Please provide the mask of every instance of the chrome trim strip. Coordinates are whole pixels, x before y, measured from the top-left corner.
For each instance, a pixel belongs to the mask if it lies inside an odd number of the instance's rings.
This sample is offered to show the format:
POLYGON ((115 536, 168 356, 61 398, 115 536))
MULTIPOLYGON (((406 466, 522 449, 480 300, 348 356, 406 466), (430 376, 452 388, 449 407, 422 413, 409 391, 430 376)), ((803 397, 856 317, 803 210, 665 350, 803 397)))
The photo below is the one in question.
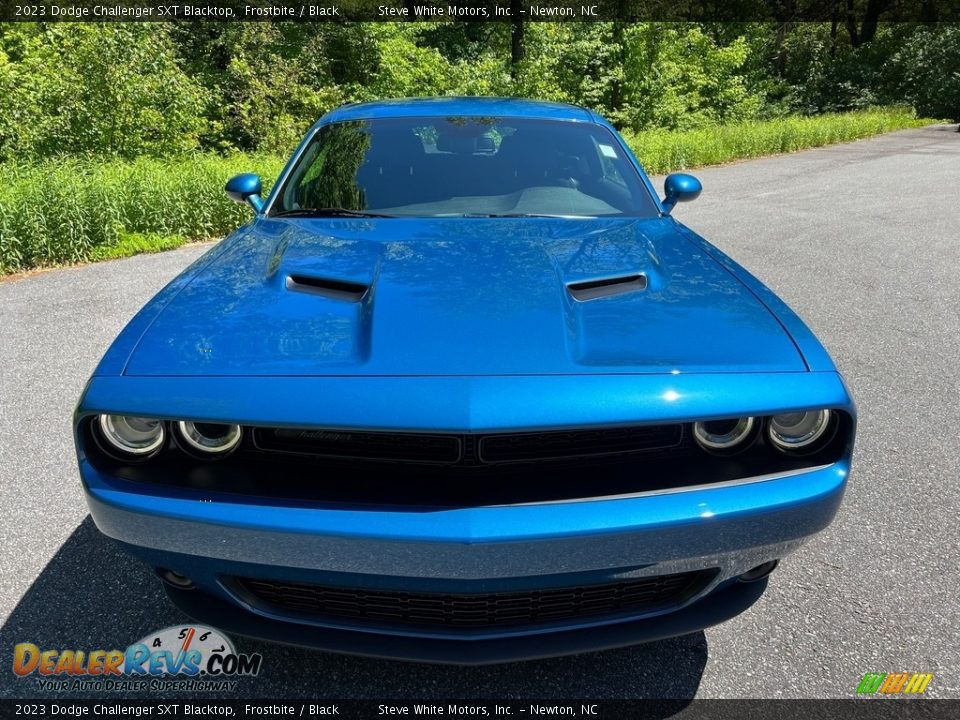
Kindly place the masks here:
POLYGON ((829 463, 822 465, 814 466, 777 473, 773 473, 721 482, 693 485, 676 488, 668 488, 632 493, 584 498, 553 500, 524 503, 514 503, 499 505, 477 506, 494 508, 578 503, 583 502, 597 502, 674 494, 700 490, 707 490, 717 488, 725 488, 774 480, 778 480, 821 470, 828 468, 835 463, 829 463))

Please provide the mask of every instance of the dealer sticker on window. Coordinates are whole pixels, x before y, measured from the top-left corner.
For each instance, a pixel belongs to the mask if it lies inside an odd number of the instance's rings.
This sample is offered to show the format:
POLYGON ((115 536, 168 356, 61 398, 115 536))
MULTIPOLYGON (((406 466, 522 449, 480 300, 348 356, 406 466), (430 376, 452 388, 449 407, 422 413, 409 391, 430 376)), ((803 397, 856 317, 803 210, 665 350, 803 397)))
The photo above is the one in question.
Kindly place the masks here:
POLYGON ((614 159, 618 157, 615 150, 612 146, 605 144, 599 144, 599 148, 603 156, 614 159))

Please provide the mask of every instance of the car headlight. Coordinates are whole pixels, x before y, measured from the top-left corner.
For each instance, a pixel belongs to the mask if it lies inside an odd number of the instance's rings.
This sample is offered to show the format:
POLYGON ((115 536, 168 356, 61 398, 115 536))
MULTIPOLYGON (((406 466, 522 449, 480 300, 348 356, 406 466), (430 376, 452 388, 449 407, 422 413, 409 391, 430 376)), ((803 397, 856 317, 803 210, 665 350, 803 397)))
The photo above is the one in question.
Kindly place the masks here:
POLYGON ((158 419, 117 415, 99 415, 98 424, 101 437, 109 447, 105 448, 126 457, 146 458, 157 452, 163 446, 166 435, 163 422, 158 419))
POLYGON ((209 456, 224 456, 236 448, 240 441, 242 434, 241 425, 185 421, 177 422, 178 437, 183 443, 184 448, 194 453, 209 456))
POLYGON ((755 420, 752 416, 732 419, 707 421, 693 423, 693 431, 695 440, 704 449, 710 451, 730 451, 735 449, 751 437, 755 424, 755 420))
POLYGON ((826 409, 789 413, 775 415, 770 418, 768 426, 768 435, 774 446, 782 450, 797 450, 807 448, 819 440, 824 434, 829 426, 832 415, 831 411, 826 409))

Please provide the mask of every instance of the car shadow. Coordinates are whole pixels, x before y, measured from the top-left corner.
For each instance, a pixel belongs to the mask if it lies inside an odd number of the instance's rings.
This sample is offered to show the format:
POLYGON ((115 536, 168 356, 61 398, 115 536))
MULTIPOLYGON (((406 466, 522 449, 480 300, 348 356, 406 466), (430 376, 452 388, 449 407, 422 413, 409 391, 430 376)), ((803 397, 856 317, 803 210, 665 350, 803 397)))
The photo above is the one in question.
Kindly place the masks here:
MULTIPOLYGON (((477 667, 437 666, 335 655, 244 638, 235 639, 239 652, 263 654, 262 670, 257 678, 243 678, 232 694, 205 693, 203 697, 381 699, 518 699, 692 699, 698 687, 707 659, 707 644, 703 631, 686 636, 623 649, 553 659, 477 667)), ((187 620, 169 601, 153 572, 99 533, 89 515, 74 531, 19 602, 0 630, 0 648, 11 654, 15 643, 30 642, 43 649, 121 649, 152 632, 187 620)), ((41 692, 36 675, 21 679, 8 670, 0 673, 0 697, 92 697, 92 692, 41 692)), ((684 703, 671 703, 667 717, 682 708, 684 703)))

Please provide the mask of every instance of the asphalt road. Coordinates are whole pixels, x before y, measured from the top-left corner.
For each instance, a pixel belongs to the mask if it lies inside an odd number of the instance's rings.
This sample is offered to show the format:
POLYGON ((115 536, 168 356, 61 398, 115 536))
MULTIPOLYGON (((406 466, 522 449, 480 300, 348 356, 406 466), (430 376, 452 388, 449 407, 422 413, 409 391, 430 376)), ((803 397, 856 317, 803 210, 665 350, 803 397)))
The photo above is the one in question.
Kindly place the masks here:
MULTIPOLYGON (((350 658, 238 639, 240 651, 264 653, 263 672, 237 687, 240 696, 552 698, 729 697, 850 697, 865 671, 933 671, 928 696, 960 698, 960 434, 960 136, 953 127, 932 127, 849 144, 698 171, 705 189, 700 201, 677 208, 677 216, 747 266, 792 305, 823 340, 848 380, 861 412, 851 485, 836 523, 778 568, 765 597, 744 615, 706 632, 644 646, 583 656, 494 667, 460 669, 350 658)), ((0 696, 38 696, 36 681, 16 678, 9 670, 13 644, 28 641, 47 648, 114 648, 184 619, 165 599, 150 571, 120 553, 92 527, 80 490, 71 442, 71 411, 94 364, 120 328, 148 298, 206 248, 190 248, 0 282, 0 658, 0 696)))

